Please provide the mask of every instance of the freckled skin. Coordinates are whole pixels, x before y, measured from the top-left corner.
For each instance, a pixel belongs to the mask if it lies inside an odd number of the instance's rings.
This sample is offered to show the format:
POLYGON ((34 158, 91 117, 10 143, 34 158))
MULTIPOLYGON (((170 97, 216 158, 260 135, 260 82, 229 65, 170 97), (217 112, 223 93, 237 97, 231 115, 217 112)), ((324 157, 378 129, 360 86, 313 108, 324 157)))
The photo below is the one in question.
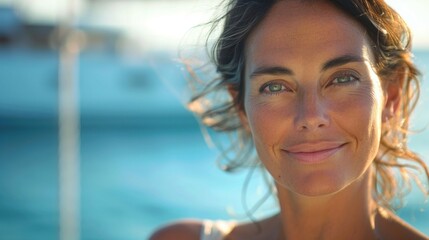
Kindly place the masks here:
MULTIPOLYGON (((250 128, 257 151, 267 169, 276 179, 278 185, 298 194, 312 196, 331 194, 345 188, 362 175, 368 168, 376 155, 379 146, 382 112, 385 102, 381 83, 372 66, 371 46, 362 27, 339 11, 336 15, 321 13, 295 16, 292 9, 286 15, 283 7, 274 7, 270 13, 252 33, 246 43, 245 82, 245 90, 243 119, 246 125, 250 128), (344 147, 327 160, 317 164, 304 164, 284 153, 284 148, 299 143, 312 141, 337 141, 345 143, 344 147), (352 62, 321 71, 324 62, 343 55, 351 55, 358 56, 366 60, 361 62, 352 62), (251 76, 256 69, 269 66, 278 66, 285 67, 293 71, 292 75, 263 74, 256 76, 251 76), (273 94, 261 93, 261 86, 274 80, 288 91, 280 91, 273 94), (359 80, 352 84, 329 84, 340 74, 348 74, 352 72, 359 80), (314 24, 322 20, 324 24, 314 24)), ((294 3, 289 3, 289 9, 294 7, 294 3)), ((318 10, 309 7, 309 12, 318 10)), ((283 5, 282 1, 276 5, 283 5)))

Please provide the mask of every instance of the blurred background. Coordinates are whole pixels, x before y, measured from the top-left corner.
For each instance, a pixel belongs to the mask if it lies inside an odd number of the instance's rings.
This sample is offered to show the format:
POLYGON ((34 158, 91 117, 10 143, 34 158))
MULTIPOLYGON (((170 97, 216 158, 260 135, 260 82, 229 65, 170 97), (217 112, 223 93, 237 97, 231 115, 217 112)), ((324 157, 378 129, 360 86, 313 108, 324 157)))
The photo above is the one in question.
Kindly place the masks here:
MULTIPOLYGON (((153 230, 163 224, 180 218, 245 219, 242 201, 242 185, 246 175, 242 173, 229 176, 216 167, 217 150, 207 145, 200 131, 198 123, 186 109, 186 73, 176 59, 185 34, 194 26, 207 21, 212 17, 218 1, 195 0, 0 0, 0 239, 146 239, 153 230)), ((429 4, 426 0, 390 0, 391 5, 402 14, 414 32, 415 61, 424 74, 421 100, 414 115, 412 129, 422 129, 429 124, 429 115, 426 109, 429 102, 429 33, 427 29, 429 4)), ((405 207, 397 213, 412 225, 429 235, 429 205, 418 191, 414 191, 406 198, 405 207)), ((411 146, 428 159, 429 130, 411 136, 411 146)), ((259 176, 255 176, 256 180, 251 187, 249 199, 259 199, 265 195, 259 176)), ((269 201, 261 211, 260 216, 275 212, 275 206, 269 201)))

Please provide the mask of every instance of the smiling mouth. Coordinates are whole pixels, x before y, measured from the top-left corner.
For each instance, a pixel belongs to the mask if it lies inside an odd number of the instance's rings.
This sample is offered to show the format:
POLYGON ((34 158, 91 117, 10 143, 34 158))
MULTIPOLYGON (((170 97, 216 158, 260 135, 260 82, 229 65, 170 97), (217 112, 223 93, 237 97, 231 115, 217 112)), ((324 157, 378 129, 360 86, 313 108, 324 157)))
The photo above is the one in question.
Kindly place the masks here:
POLYGON ((346 143, 339 144, 337 143, 324 143, 319 145, 307 144, 303 144, 294 146, 288 149, 283 149, 283 151, 293 158, 303 163, 318 163, 322 162, 342 149, 346 143))

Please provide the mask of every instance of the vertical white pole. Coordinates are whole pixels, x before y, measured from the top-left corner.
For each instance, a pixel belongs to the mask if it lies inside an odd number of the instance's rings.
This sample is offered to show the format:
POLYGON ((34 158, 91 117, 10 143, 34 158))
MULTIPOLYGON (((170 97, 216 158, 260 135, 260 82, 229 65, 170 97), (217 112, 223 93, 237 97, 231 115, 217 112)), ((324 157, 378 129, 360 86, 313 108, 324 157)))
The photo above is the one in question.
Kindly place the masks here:
POLYGON ((78 240, 80 237, 80 178, 79 170, 80 144, 79 145, 80 136, 78 95, 78 65, 79 43, 76 38, 74 32, 74 26, 76 5, 76 0, 66 0, 68 4, 68 12, 64 18, 60 20, 59 31, 60 52, 59 55, 59 205, 60 219, 59 240, 78 240))

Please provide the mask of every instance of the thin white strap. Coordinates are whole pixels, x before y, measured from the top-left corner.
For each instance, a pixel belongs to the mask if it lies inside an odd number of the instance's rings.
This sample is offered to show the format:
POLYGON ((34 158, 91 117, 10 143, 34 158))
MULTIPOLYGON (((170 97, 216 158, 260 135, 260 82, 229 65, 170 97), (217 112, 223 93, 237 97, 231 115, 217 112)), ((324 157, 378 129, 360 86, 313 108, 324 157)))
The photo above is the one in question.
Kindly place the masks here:
POLYGON ((218 221, 204 220, 203 222, 203 226, 201 234, 201 240, 221 240, 232 231, 236 224, 234 221, 218 221))

